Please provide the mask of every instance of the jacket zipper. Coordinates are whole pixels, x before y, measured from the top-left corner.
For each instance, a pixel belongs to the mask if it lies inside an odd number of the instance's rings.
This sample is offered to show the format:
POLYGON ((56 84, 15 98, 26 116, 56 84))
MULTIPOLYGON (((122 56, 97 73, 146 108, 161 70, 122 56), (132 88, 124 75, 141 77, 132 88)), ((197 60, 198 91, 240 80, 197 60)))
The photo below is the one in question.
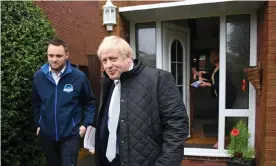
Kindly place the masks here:
POLYGON ((58 136, 57 123, 57 115, 56 111, 57 107, 57 87, 58 87, 56 83, 55 96, 55 125, 56 137, 56 141, 58 141, 58 136))
POLYGON ((75 123, 73 117, 72 120, 73 127, 75 127, 75 123))
MULTIPOLYGON (((56 114, 57 110, 57 93, 58 83, 57 85, 55 81, 51 76, 47 76, 49 77, 51 82, 54 84, 55 84, 56 88, 55 89, 55 127, 56 137, 56 141, 58 141, 58 136, 57 121, 57 112, 56 114)), ((59 82, 61 79, 61 78, 67 73, 64 73, 60 78, 59 82)))
POLYGON ((40 114, 39 122, 38 122, 40 126, 41 116, 40 114))
POLYGON ((56 137, 56 141, 58 141, 58 137, 57 122, 57 114, 56 116, 57 112, 56 114, 57 109, 56 111, 57 107, 57 90, 58 86, 53 78, 49 76, 50 80, 54 85, 55 83, 55 88, 56 86, 55 91, 55 127, 56 137))

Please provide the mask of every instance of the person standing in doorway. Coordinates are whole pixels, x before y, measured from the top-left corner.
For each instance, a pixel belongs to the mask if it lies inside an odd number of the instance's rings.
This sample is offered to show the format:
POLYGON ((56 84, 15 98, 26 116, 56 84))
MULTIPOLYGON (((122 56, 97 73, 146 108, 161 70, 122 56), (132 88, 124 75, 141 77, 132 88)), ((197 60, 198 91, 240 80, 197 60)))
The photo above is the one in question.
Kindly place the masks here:
MULTIPOLYGON (((199 74, 204 80, 201 82, 200 87, 208 87, 212 88, 213 94, 213 96, 217 99, 217 103, 218 103, 219 95, 219 65, 220 67, 219 59, 219 55, 217 50, 213 50, 210 54, 210 60, 211 64, 215 67, 213 71, 214 72, 209 73, 203 72, 199 72, 199 74), (206 80, 210 80, 210 82, 206 82, 206 80)), ((233 83, 231 78, 231 74, 227 71, 226 72, 226 95, 226 109, 231 109, 236 101, 237 93, 236 89, 233 83)))
POLYGON ((41 142, 42 150, 45 154, 48 166, 77 166, 77 159, 80 146, 80 138, 84 136, 87 126, 92 125, 95 109, 96 101, 94 97, 88 80, 84 73, 71 66, 68 60, 69 54, 67 45, 62 39, 54 38, 48 45, 47 54, 48 62, 39 69, 34 75, 32 89, 32 106, 34 114, 34 121, 37 129, 36 133, 39 137, 41 142))
MULTIPOLYGON (((200 87, 208 87, 212 89, 213 93, 212 93, 214 98, 216 99, 217 105, 218 107, 219 99, 219 65, 220 67, 219 59, 219 55, 217 50, 213 50, 210 54, 210 60, 211 64, 215 67, 212 73, 199 72, 200 75, 204 80, 201 82, 200 87), (206 80, 208 80, 211 82, 206 82, 206 80)), ((233 83, 231 78, 231 74, 227 71, 226 72, 226 99, 225 108, 228 109, 232 109, 237 97, 237 92, 235 87, 233 83)), ((218 142, 212 147, 217 148, 218 148, 218 142)))
POLYGON ((109 36, 104 39, 98 49, 98 56, 102 64, 105 71, 104 73, 105 77, 102 86, 102 93, 100 101, 96 124, 95 153, 97 166, 141 166, 181 166, 184 153, 184 142, 188 135, 189 131, 188 116, 182 99, 172 74, 163 70, 144 66, 139 59, 133 60, 133 51, 127 42, 121 38, 116 36, 109 36))

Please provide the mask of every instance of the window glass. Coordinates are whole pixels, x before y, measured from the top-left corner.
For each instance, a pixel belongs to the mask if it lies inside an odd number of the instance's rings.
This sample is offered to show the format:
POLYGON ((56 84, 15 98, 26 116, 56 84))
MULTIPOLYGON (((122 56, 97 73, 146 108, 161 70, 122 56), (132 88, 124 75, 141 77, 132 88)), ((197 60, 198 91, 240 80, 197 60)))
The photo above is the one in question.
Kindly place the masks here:
POLYGON ((183 47, 180 41, 178 40, 174 40, 171 45, 170 49, 171 65, 171 72, 174 77, 176 81, 176 83, 180 92, 183 98, 183 47))
POLYGON ((156 67, 156 27, 155 23, 140 23, 135 25, 136 37, 136 57, 142 61, 145 65, 153 67, 156 67))
POLYGON ((237 123, 241 120, 245 123, 248 128, 248 117, 226 117, 225 120, 225 148, 226 150, 230 142, 230 135, 233 128, 235 128, 237 123))
POLYGON ((249 66, 250 58, 250 15, 235 15, 233 16, 227 16, 226 35, 226 103, 226 109, 248 109, 249 103, 249 83, 245 76, 243 70, 249 66))

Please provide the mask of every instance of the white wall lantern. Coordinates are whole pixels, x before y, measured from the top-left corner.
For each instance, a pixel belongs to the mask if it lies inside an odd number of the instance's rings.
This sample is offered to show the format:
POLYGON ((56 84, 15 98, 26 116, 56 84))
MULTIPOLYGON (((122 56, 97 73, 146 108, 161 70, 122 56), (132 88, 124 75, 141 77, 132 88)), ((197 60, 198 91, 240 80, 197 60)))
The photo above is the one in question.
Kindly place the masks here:
POLYGON ((103 25, 105 25, 107 30, 108 31, 112 31, 113 29, 113 25, 116 25, 116 9, 117 7, 113 5, 111 1, 109 0, 107 0, 106 4, 104 5, 102 9, 103 9, 103 25))

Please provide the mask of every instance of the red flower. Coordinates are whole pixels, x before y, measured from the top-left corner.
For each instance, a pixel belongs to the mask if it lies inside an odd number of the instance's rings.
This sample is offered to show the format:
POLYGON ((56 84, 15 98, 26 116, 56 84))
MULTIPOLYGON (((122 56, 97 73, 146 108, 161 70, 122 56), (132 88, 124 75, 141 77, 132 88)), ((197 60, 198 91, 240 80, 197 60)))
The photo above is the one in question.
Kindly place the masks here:
POLYGON ((239 130, 234 128, 233 128, 231 132, 231 135, 234 136, 238 136, 239 134, 239 130))
POLYGON ((245 88, 246 85, 246 82, 244 78, 242 81, 242 91, 245 91, 246 86, 245 88))

